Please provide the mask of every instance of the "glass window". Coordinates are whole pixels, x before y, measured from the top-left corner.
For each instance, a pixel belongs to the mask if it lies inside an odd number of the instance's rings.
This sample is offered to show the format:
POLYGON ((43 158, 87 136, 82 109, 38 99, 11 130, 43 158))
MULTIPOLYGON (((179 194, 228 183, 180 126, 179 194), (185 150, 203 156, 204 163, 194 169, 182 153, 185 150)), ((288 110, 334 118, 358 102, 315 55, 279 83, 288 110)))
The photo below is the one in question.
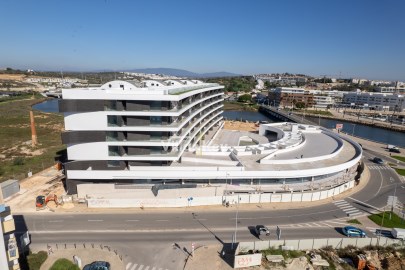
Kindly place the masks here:
POLYGON ((108 151, 109 149, 109 156, 120 156, 119 146, 109 146, 108 151))
POLYGON ((150 119, 150 123, 153 124, 161 124, 162 122, 161 116, 151 116, 150 119))
POLYGON ((110 167, 120 167, 120 161, 116 160, 111 160, 113 161, 107 161, 107 166, 110 167))
POLYGON ((106 140, 109 141, 117 141, 118 139, 118 132, 114 131, 110 131, 106 132, 106 140))
POLYGON ((118 116, 114 115, 108 115, 107 118, 108 126, 118 126, 118 116))

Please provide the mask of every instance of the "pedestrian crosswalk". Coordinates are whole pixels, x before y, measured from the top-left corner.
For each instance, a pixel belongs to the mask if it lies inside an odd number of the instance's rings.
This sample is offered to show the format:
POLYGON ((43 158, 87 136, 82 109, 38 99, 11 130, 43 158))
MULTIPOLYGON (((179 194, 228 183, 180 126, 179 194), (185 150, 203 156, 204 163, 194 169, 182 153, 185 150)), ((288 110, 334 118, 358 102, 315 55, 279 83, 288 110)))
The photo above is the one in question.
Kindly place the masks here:
POLYGON ((126 266, 126 270, 169 270, 166 268, 161 268, 149 266, 146 266, 142 264, 138 264, 129 262, 126 266))
POLYGON ((334 202, 334 204, 344 212, 348 215, 346 216, 353 217, 363 215, 363 212, 354 207, 346 201, 344 200, 339 200, 334 202))
POLYGON ((367 167, 372 170, 387 170, 392 168, 388 166, 376 165, 371 165, 367 167))
POLYGON ((302 223, 279 225, 279 227, 283 229, 292 228, 313 228, 320 227, 318 228, 324 227, 328 227, 330 228, 338 226, 342 226, 347 225, 346 221, 344 220, 337 219, 335 220, 329 220, 316 222, 302 223))

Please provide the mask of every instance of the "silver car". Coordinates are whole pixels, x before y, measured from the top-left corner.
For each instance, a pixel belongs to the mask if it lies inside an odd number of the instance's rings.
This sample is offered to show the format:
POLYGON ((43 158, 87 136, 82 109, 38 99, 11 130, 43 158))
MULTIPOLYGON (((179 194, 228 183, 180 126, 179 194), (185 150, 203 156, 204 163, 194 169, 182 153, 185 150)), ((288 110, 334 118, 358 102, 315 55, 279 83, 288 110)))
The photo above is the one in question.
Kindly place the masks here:
POLYGON ((266 226, 262 225, 257 225, 255 228, 256 235, 260 237, 262 235, 270 236, 268 235, 270 235, 270 231, 266 226))

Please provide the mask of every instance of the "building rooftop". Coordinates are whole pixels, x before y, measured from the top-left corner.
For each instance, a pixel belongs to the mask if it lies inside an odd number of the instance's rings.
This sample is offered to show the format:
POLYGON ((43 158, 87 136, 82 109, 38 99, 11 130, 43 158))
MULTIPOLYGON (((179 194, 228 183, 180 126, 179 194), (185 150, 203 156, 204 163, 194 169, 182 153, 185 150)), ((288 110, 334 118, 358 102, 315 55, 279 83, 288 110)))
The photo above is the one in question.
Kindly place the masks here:
POLYGON ((205 145, 197 147, 183 154, 181 163, 175 163, 171 166, 203 166, 233 167, 249 171, 286 171, 305 170, 338 166, 355 159, 362 151, 356 143, 349 141, 326 129, 320 127, 314 126, 291 123, 277 123, 275 124, 268 124, 259 126, 261 130, 270 130, 273 132, 279 131, 278 139, 272 140, 270 135, 264 133, 261 135, 254 132, 225 130, 219 129, 216 135, 205 145))

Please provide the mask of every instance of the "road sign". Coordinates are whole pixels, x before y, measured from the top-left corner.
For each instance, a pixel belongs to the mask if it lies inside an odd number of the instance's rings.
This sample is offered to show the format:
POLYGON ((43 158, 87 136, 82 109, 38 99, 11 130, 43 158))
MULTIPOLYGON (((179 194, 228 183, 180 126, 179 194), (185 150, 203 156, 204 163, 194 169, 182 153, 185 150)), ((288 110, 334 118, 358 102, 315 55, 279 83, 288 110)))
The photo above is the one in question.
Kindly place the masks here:
POLYGON ((279 226, 276 227, 276 232, 278 240, 280 240, 281 234, 281 228, 280 230, 279 226))
POLYGON ((343 129, 343 124, 338 123, 337 125, 336 123, 336 129, 339 130, 343 129))

